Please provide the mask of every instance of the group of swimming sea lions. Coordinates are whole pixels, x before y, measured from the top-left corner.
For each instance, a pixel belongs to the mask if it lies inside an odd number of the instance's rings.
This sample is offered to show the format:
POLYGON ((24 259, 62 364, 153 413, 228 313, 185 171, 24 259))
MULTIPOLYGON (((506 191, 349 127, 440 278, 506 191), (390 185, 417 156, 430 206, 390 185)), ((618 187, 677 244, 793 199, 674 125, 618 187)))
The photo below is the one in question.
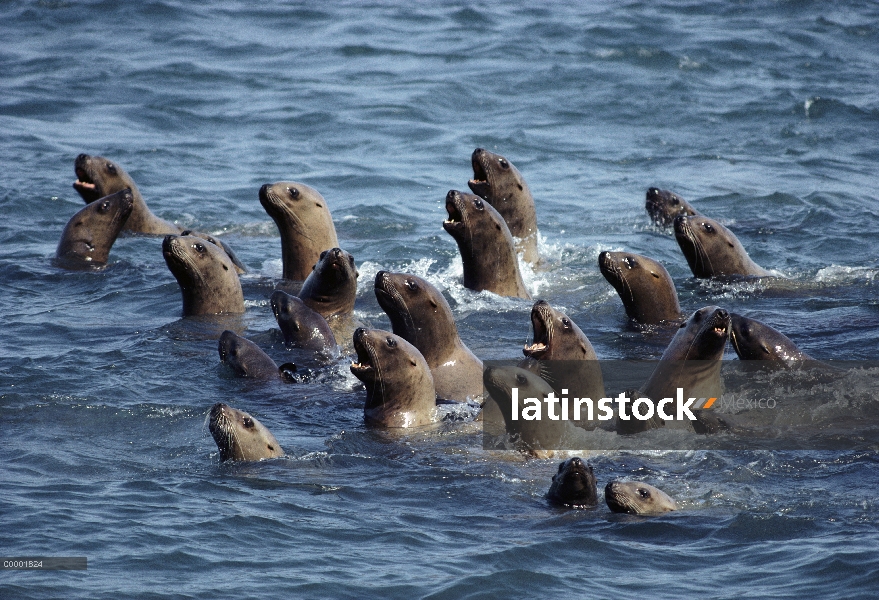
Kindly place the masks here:
MULTIPOLYGON (((558 447, 567 426, 588 430, 607 425, 588 417, 535 425, 510 419, 509 393, 514 385, 528 389, 537 396, 574 388, 594 399, 606 396, 597 357, 586 335, 567 315, 540 299, 532 307, 533 342, 524 347, 525 359, 518 366, 485 368, 459 337, 451 309, 441 292, 425 279, 409 273, 377 272, 374 285, 377 301, 389 317, 393 332, 358 327, 353 315, 358 273, 353 256, 340 248, 327 202, 317 190, 298 182, 284 181, 261 186, 258 200, 280 230, 283 278, 269 301, 287 347, 310 350, 329 360, 344 353, 337 340, 350 340, 355 358, 349 369, 366 387, 364 418, 369 425, 392 428, 425 426, 437 421, 437 403, 463 403, 484 397, 483 413, 493 413, 528 452, 558 447), (554 361, 582 361, 583 369, 552 371, 554 361)), ((103 157, 82 154, 75 159, 76 189, 87 204, 65 226, 55 257, 64 268, 92 268, 106 265, 110 249, 120 232, 164 236, 161 252, 182 293, 183 316, 245 312, 239 275, 246 270, 229 246, 208 234, 185 230, 151 213, 133 180, 119 165, 103 157)), ((637 394, 656 401, 686 379, 694 393, 713 391, 719 381, 720 363, 728 337, 740 358, 791 362, 809 360, 789 339, 765 324, 714 306, 703 307, 684 320, 672 278, 661 264, 649 258, 625 252, 602 252, 597 259, 600 271, 618 293, 632 322, 645 326, 680 326, 652 375, 637 394), (679 366, 689 360, 709 365, 683 374, 679 366)), ((471 156, 474 178, 468 182, 471 193, 451 189, 446 196, 444 228, 456 241, 462 258, 464 287, 530 300, 519 269, 519 260, 540 268, 535 202, 521 173, 504 157, 478 147, 471 156)), ((673 192, 649 188, 646 197, 646 210, 658 227, 671 227, 695 277, 765 277, 773 275, 752 261, 734 234, 719 223, 702 215, 673 192)), ((283 450, 269 430, 251 415, 218 402, 210 411, 209 426, 223 460, 254 460, 283 456, 283 450)), ((279 365, 253 342, 230 331, 224 331, 218 342, 219 358, 239 376, 296 381, 296 365, 279 365)), ((562 462, 547 497, 565 506, 594 506, 597 500, 595 477, 579 457, 562 462)), ((609 482, 604 492, 608 507, 617 512, 653 513, 676 509, 674 501, 657 489, 642 483, 609 482)), ((637 421, 616 418, 611 425, 619 434, 630 434, 665 425, 661 420, 637 421)), ((692 427, 698 434, 718 431, 725 423, 702 416, 692 427)))

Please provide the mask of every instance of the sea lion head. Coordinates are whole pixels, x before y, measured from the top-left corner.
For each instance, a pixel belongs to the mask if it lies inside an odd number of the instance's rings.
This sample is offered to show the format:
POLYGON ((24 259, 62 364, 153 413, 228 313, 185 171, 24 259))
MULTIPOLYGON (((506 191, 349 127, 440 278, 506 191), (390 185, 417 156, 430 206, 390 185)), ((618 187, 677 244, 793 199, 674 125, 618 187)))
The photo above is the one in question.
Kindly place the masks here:
POLYGON ((320 254, 318 263, 314 266, 312 272, 306 279, 300 291, 299 296, 306 305, 327 318, 335 314, 348 313, 353 311, 356 295, 358 273, 353 255, 337 247, 329 250, 325 250, 320 254))
POLYGON ((376 274, 374 287, 377 301, 390 319, 394 333, 401 336, 421 350, 430 365, 434 364, 428 354, 438 354, 443 352, 448 344, 454 342, 458 335, 456 326, 448 303, 442 295, 432 284, 420 277, 410 274, 380 271, 376 274))
POLYGON ((681 311, 673 281, 667 271, 660 263, 645 256, 632 253, 603 251, 599 254, 598 262, 601 273, 617 292, 623 302, 627 315, 633 320, 643 324, 655 324, 665 321, 680 319, 681 311))
POLYGON ((165 236, 162 245, 162 252, 169 269, 178 281, 183 297, 183 316, 200 314, 235 313, 244 313, 243 294, 238 276, 233 263, 223 249, 199 237, 172 235, 165 236))
POLYGON ((459 244, 460 248, 463 241, 469 248, 473 246, 473 231, 479 227, 478 223, 491 219, 485 216, 487 203, 481 198, 473 194, 468 194, 455 190, 451 190, 447 193, 445 206, 449 217, 443 223, 443 227, 459 244))
POLYGON ((353 335, 354 348, 358 359, 350 365, 351 372, 364 383, 368 395, 364 410, 366 422, 386 427, 410 427, 428 424, 435 419, 436 400, 433 380, 429 367, 420 352, 406 340, 390 332, 374 329, 358 328, 353 335))
POLYGON ((675 237, 695 277, 706 278, 721 276, 766 276, 771 274, 758 265, 751 259, 738 239, 732 232, 715 220, 699 215, 692 216, 678 216, 673 220, 675 237))
POLYGON ((662 227, 670 227, 677 216, 689 216, 698 214, 696 210, 680 196, 668 190, 662 190, 652 187, 647 190, 645 207, 652 220, 658 225, 662 227))
MULTIPOLYGON (((259 191, 259 201, 268 214, 276 221, 282 219, 300 234, 308 238, 313 234, 309 230, 314 223, 315 216, 319 214, 321 223, 329 213, 328 206, 325 199, 318 191, 303 183, 291 181, 284 181, 271 184, 264 184, 259 191)), ((332 220, 328 223, 332 226, 332 220)))
POLYGON ((741 360, 780 361, 786 365, 791 366, 799 362, 813 360, 804 353, 785 335, 771 327, 757 320, 733 313, 731 319, 730 340, 736 353, 741 360))
POLYGON ((190 229, 188 229, 181 232, 180 235, 185 236, 190 235, 199 237, 223 249, 235 267, 237 273, 242 274, 246 273, 246 268, 236 255, 230 246, 223 241, 212 236, 206 233, 194 231, 190 229))
POLYGON ((673 499, 663 492, 651 485, 639 482, 632 482, 610 481, 605 488, 605 500, 611 511, 619 513, 640 514, 658 514, 677 510, 677 506, 673 499))
POLYGON ((280 233, 282 248, 283 275, 285 279, 302 281, 307 278, 313 265, 318 262, 320 253, 325 250, 339 245, 337 236, 327 203, 318 191, 302 183, 290 181, 283 181, 272 184, 264 184, 259 191, 260 203, 276 224, 280 233))
POLYGON ((523 450, 531 452, 556 449, 560 447, 567 422, 562 420, 553 420, 546 418, 539 420, 523 420, 520 416, 515 422, 512 418, 512 389, 516 387, 521 409, 525 398, 536 398, 540 402, 551 394, 555 393, 552 387, 536 373, 519 367, 507 366, 486 366, 483 375, 485 389, 492 401, 496 403, 505 422, 506 433, 523 446, 523 450))
POLYGON ((675 360, 679 361, 690 360, 713 361, 722 358, 729 332, 731 318, 729 313, 724 309, 714 306, 708 306, 694 312, 680 327, 660 360, 675 360))
POLYGON ((530 196, 530 192, 520 172, 504 157, 481 148, 476 148, 471 156, 471 162, 474 174, 473 178, 468 181, 468 185, 473 192, 494 205, 502 202, 519 194, 526 194, 530 196))
POLYGON ((81 154, 76 158, 74 166, 77 178, 73 186, 87 204, 96 200, 128 188, 136 195, 137 188, 130 176, 117 164, 101 156, 92 156, 85 154, 81 154))
POLYGON ((547 495, 548 499, 553 503, 572 508, 587 508, 596 506, 598 501, 597 494, 596 480, 591 465, 587 465, 580 457, 572 457, 561 463, 558 468, 558 472, 552 477, 552 483, 547 495))
POLYGON ((276 290, 271 295, 270 302, 272 310, 282 332, 286 345, 292 347, 323 351, 336 346, 335 336, 325 318, 319 313, 311 309, 299 298, 288 294, 281 290, 276 290))
POLYGON ((593 360, 597 359, 593 347, 579 327, 564 313, 554 308, 544 300, 538 300, 533 306, 531 312, 531 320, 534 334, 533 343, 523 348, 523 355, 539 360, 593 360))
POLYGON ((270 357, 251 341, 238 335, 226 329, 220 336, 218 344, 218 350, 221 362, 230 368, 238 377, 253 378, 265 378, 278 376, 280 372, 278 366, 270 357))
POLYGON ((133 197, 130 189, 126 188, 87 205, 73 216, 65 227, 56 252, 56 257, 69 266, 79 263, 91 267, 106 265, 109 255, 109 251, 132 212, 133 206, 133 197))
POLYGON ((223 403, 216 403, 211 409, 209 416, 209 429, 219 449, 221 462, 226 460, 243 461, 251 461, 284 456, 282 449, 270 431, 255 418, 245 412, 237 410, 223 403))

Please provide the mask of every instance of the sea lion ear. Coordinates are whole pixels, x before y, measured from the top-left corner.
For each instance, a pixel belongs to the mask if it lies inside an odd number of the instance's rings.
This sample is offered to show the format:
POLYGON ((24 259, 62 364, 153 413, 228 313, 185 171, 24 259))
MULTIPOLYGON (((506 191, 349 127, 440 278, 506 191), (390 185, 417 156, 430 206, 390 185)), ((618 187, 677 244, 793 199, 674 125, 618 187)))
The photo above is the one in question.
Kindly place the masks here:
POLYGON ((661 278, 661 277, 658 273, 654 272, 651 272, 652 276, 656 278, 661 278))
POLYGON ((734 248, 735 248, 735 245, 730 241, 728 241, 728 243, 729 247, 734 248))
POLYGON ((355 278, 359 278, 359 274, 360 275, 358 270, 356 268, 355 271, 355 278))
POLYGON ((438 304, 434 299, 430 299, 430 303, 433 308, 438 308, 438 304))
POLYGON ((410 358, 410 362, 413 367, 417 367, 418 366, 416 361, 415 360, 410 358))

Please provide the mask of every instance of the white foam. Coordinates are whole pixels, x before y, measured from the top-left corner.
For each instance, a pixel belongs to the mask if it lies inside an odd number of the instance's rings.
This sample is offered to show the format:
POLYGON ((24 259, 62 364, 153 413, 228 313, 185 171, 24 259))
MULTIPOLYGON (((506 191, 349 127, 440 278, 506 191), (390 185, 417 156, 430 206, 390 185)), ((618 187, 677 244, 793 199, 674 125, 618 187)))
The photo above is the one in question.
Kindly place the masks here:
POLYGON ((839 283, 865 279, 871 281, 876 279, 879 269, 872 267, 859 266, 855 267, 836 265, 830 265, 830 266, 820 269, 815 276, 815 280, 820 283, 839 283))

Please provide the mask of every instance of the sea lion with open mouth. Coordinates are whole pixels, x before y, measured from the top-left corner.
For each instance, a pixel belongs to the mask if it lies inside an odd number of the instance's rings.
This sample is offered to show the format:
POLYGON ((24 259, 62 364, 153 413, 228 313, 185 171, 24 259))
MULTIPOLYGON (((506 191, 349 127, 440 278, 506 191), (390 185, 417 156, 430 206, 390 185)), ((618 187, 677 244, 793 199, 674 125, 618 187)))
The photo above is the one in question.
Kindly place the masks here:
POLYGON ((553 476, 551 486, 547 494, 547 498, 551 503, 571 508, 591 508, 596 506, 598 502, 596 479, 591 465, 587 465, 580 457, 572 457, 559 464, 557 473, 553 476))
POLYGON ((390 332, 373 329, 358 328, 352 336, 357 359, 350 367, 352 374, 363 382, 366 388, 367 398, 364 408, 365 421, 369 424, 390 428, 418 427, 434 423, 437 418, 435 389, 430 370, 424 358, 416 348, 404 339, 390 332))
POLYGON ((691 216, 700 214, 691 205, 678 195, 668 190, 662 190, 652 187, 647 190, 645 206, 646 210, 650 216, 654 223, 662 227, 671 227, 676 216, 691 216))
POLYGON ((499 295, 532 299, 526 289, 519 270, 512 237, 508 228, 500 214, 488 203, 476 195, 450 190, 446 197, 446 207, 449 217, 443 224, 443 228, 456 240, 462 258, 464 286, 475 291, 487 290, 499 295))
POLYGON ((610 481, 605 488, 605 501, 612 512, 642 515, 655 515, 678 510, 678 506, 672 498, 654 486, 640 482, 610 481))
POLYGON ((310 274, 313 266, 319 261, 322 252, 339 246, 336 231, 326 201, 318 191, 299 182, 285 181, 261 186, 258 200, 271 218, 275 221, 281 235, 283 275, 284 279, 295 281, 304 281, 310 274))
POLYGON ((460 402, 479 397, 482 392, 482 362, 466 346, 460 339, 451 309, 442 294, 427 281, 414 275, 379 271, 376 276, 374 288, 378 302, 390 319, 394 333, 414 345, 422 354, 430 367, 438 398, 460 402))
POLYGON ((663 323, 680 321, 682 315, 674 282, 666 270, 660 263, 645 256, 632 253, 603 251, 599 254, 598 262, 601 273, 616 290, 624 305, 626 312, 630 319, 642 325, 654 325, 663 323))
POLYGON ((56 252, 56 259, 59 266, 74 269, 105 267, 109 257, 109 252, 132 211, 133 201, 131 190, 125 189, 89 204, 80 210, 69 220, 62 233, 56 252))
POLYGON ((117 164, 103 157, 80 154, 76 159, 74 164, 77 179, 72 185, 87 203, 129 188, 133 198, 133 208, 123 230, 139 233, 158 235, 179 234, 182 228, 153 214, 147 206, 132 178, 117 164))
MULTIPOLYGON (((533 331, 533 342, 524 346, 523 353, 527 358, 518 366, 536 373, 549 383, 560 396, 588 398, 596 400, 605 397, 605 391, 602 373, 598 359, 593 347, 586 336, 573 320, 564 313, 556 309, 544 300, 539 300, 532 306, 531 319, 533 331)), ((581 427, 590 428, 596 424, 584 419, 576 422, 573 418, 573 407, 569 406, 569 420, 581 427)))
POLYGON ((237 410, 222 403, 217 403, 211 409, 209 416, 209 429, 219 449, 221 463, 228 460, 237 461, 255 461, 270 458, 283 457, 284 453, 274 435, 261 423, 255 418, 245 412, 237 410))
POLYGON ((517 250, 523 254, 523 260, 534 265, 539 259, 537 245, 538 231, 534 199, 521 173, 505 157, 477 147, 472 154, 471 159, 474 176, 468 183, 472 192, 491 204, 504 219, 515 241, 517 250))
POLYGON ((696 278, 707 278, 725 276, 753 276, 760 277, 773 276, 770 272, 756 264, 749 256, 736 236, 725 227, 716 221, 701 215, 675 217, 673 222, 676 239, 693 273, 696 278))
POLYGON ((168 235, 163 239, 162 250, 167 266, 177 280, 181 290, 183 302, 183 316, 226 313, 245 313, 243 293, 238 275, 232 262, 223 249, 199 237, 189 236, 168 235))
MULTIPOLYGON (((675 398, 678 388, 682 388, 687 397, 703 398, 722 397, 722 387, 720 372, 731 320, 728 311, 714 306, 708 306, 694 312, 687 321, 683 322, 661 357, 659 362, 637 397, 651 399, 655 410, 658 401, 665 398, 675 398)), ((617 416, 616 425, 618 433, 635 433, 666 425, 666 421, 660 418, 658 411, 654 410, 654 416, 647 420, 638 419, 629 413, 627 420, 617 416)), ((714 415, 708 416, 705 411, 696 411, 697 421, 675 422, 677 426, 687 428, 686 422, 698 433, 713 433, 727 426, 714 415)))

